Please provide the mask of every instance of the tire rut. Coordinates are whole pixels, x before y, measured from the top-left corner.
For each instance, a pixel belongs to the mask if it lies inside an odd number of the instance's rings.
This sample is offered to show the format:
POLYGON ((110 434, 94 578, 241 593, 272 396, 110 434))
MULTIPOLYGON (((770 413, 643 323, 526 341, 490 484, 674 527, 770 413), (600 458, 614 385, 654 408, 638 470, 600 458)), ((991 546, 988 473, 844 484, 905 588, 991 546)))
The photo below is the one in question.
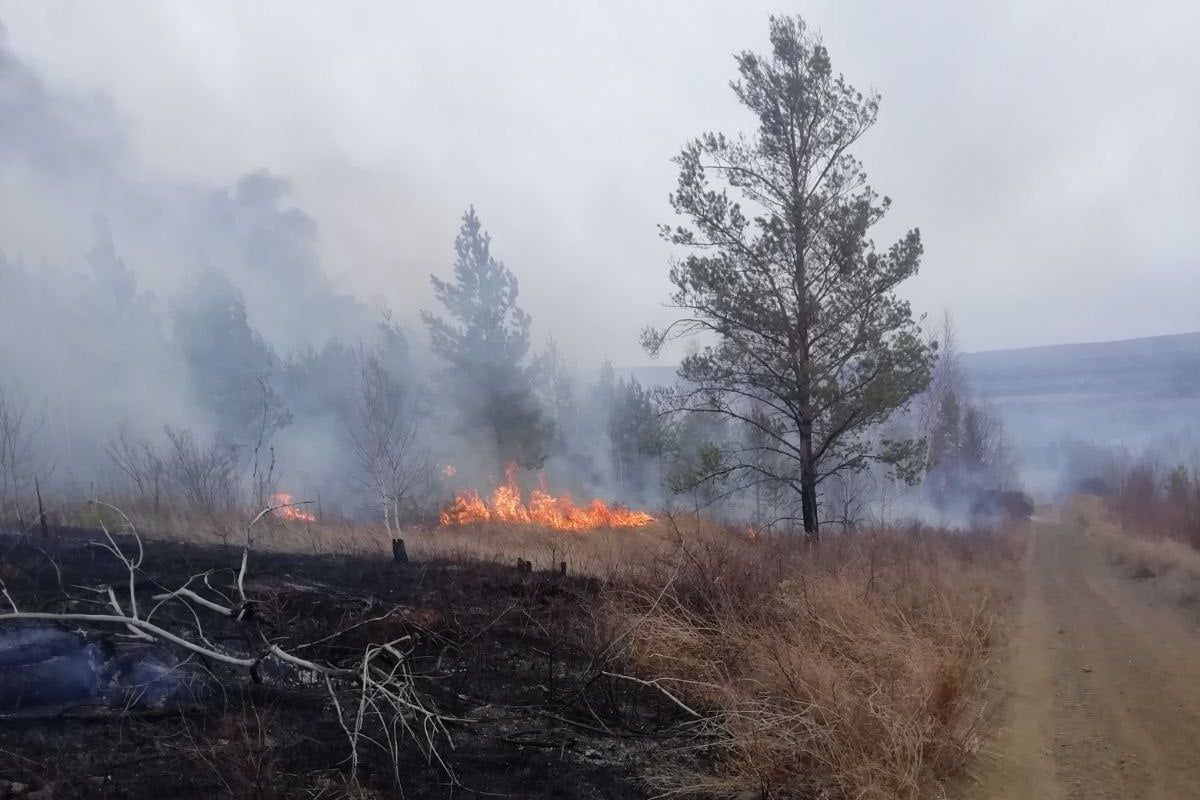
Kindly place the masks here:
POLYGON ((1115 798, 1169 800, 1200 795, 1200 638, 1165 604, 1152 603, 1115 572, 1078 527, 1055 523, 1035 525, 1026 564, 1026 583, 1019 625, 1012 642, 1009 670, 1013 691, 991 760, 971 797, 992 800, 1035 798, 1074 800, 1115 798))

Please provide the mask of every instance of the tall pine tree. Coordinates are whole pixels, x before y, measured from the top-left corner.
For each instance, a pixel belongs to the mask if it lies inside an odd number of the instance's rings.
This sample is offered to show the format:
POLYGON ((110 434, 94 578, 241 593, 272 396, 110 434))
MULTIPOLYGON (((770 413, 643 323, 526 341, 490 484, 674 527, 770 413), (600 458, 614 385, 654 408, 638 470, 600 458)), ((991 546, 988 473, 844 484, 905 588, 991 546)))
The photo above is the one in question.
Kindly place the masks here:
POLYGON ((534 391, 535 372, 527 362, 530 340, 531 317, 517 305, 518 281, 514 274, 491 255, 491 238, 484 230, 473 206, 464 214, 455 245, 456 256, 453 279, 447 281, 431 275, 434 293, 445 312, 444 317, 423 309, 422 317, 430 332, 432 351, 446 362, 445 376, 450 400, 457 414, 460 432, 489 447, 495 456, 499 475, 510 460, 528 468, 538 468, 544 460, 552 429, 534 391))
MULTIPOLYGON (((882 460, 908 478, 919 468, 919 448, 911 441, 878 442, 871 433, 929 383, 931 355, 897 286, 917 272, 923 245, 915 229, 884 250, 877 250, 869 235, 890 206, 867 186, 862 166, 849 152, 876 121, 878 98, 861 95, 833 70, 827 50, 800 19, 783 17, 770 19, 771 52, 765 56, 747 52, 736 57, 741 77, 731 85, 738 99, 757 119, 756 133, 735 137, 710 132, 687 144, 678 157, 678 186, 669 201, 686 223, 663 229, 664 237, 688 253, 669 270, 674 289, 670 299, 681 317, 664 331, 648 330, 643 341, 652 354, 671 339, 698 334, 704 346, 682 360, 674 405, 680 410, 723 415, 760 428, 766 451, 779 455, 783 462, 763 477, 785 481, 801 499, 804 530, 812 539, 818 536, 818 484, 828 477, 882 460)), ((764 471, 763 460, 746 453, 741 462, 721 464, 721 470, 764 471)))

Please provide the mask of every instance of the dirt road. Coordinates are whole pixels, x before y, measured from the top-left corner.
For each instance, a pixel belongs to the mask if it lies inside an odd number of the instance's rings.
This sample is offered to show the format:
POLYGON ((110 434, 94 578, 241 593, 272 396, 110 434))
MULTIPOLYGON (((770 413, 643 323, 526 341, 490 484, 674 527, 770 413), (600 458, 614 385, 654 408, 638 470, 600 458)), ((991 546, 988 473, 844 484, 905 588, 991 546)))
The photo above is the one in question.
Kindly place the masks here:
POLYGON ((1200 797, 1200 631, 1158 593, 1152 582, 1139 582, 1118 574, 1065 511, 1060 518, 1037 523, 1027 558, 1023 604, 1011 648, 1009 685, 1014 691, 1005 710, 1005 720, 979 782, 967 796, 981 800, 1097 799, 1101 798, 1181 800, 1200 797))

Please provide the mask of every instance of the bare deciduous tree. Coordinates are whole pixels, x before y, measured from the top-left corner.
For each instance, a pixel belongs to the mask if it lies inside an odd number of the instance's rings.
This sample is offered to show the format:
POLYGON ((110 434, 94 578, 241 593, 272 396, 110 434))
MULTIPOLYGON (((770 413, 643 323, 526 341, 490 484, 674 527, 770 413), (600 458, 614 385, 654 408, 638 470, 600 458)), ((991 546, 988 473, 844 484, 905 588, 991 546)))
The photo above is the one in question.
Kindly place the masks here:
POLYGON ((928 390, 922 395, 916 422, 924 447, 924 469, 923 488, 929 499, 940 509, 971 502, 986 492, 1013 487, 1017 481, 1017 466, 999 412, 973 394, 956 343, 956 330, 948 312, 932 340, 937 345, 938 357, 928 390))
POLYGON ((544 352, 538 358, 535 365, 542 375, 541 388, 545 407, 549 410, 554 422, 554 440, 557 447, 561 450, 569 448, 570 444, 575 442, 578 431, 578 409, 576 403, 573 370, 554 337, 547 340, 544 352))
POLYGON ((965 395, 966 385, 961 366, 961 355, 958 350, 956 328, 950 313, 945 311, 940 326, 927 339, 928 346, 937 352, 937 359, 932 370, 928 389, 922 394, 917 411, 917 422, 918 432, 925 444, 924 464, 927 469, 933 462, 934 432, 943 404, 950 395, 961 397, 965 395))
POLYGON ((292 422, 292 415, 285 408, 282 400, 271 386, 268 375, 264 373, 255 377, 259 390, 259 397, 257 421, 254 426, 254 442, 252 450, 251 488, 255 507, 265 507, 274 491, 275 451, 271 442, 273 435, 292 422))
POLYGON ((399 528, 403 509, 427 482, 431 469, 428 450, 419 440, 417 418, 406 401, 405 392, 392 380, 377 352, 360 349, 354 404, 348 424, 348 436, 356 463, 355 482, 375 499, 382 512, 386 528, 390 532, 399 528))
POLYGON ((165 458, 165 472, 174 488, 193 509, 203 512, 232 509, 237 503, 237 473, 240 459, 237 446, 224 440, 220 435, 215 435, 207 446, 199 444, 190 429, 178 429, 166 426, 164 431, 169 443, 165 458))
POLYGON ((104 446, 105 453, 116 467, 127 477, 140 498, 152 501, 155 512, 160 509, 166 466, 163 456, 155 446, 145 437, 133 442, 126 425, 123 421, 104 446))
POLYGON ((36 440, 46 421, 45 413, 32 414, 25 399, 13 391, 0 386, 0 519, 12 515, 23 527, 25 518, 22 504, 34 484, 44 476, 46 465, 39 457, 36 446, 36 440))
POLYGON ((828 508, 827 521, 840 525, 845 532, 853 531, 870 518, 870 509, 879 504, 878 478, 869 471, 855 472, 846 471, 833 476, 825 487, 825 503, 828 508))

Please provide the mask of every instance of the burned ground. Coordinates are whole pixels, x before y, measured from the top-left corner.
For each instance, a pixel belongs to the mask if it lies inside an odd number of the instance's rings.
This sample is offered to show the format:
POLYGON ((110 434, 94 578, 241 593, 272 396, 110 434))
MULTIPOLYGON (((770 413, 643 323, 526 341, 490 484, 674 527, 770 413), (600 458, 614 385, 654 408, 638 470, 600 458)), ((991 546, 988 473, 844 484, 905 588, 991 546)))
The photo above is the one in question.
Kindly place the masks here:
MULTIPOLYGON (((382 559, 257 553, 251 556, 247 594, 256 599, 242 621, 204 618, 205 632, 212 642, 242 652, 265 638, 293 648, 308 642, 304 657, 334 665, 352 663, 367 644, 411 635, 408 663, 421 694, 444 716, 451 742, 432 734, 435 752, 406 741, 397 766, 405 798, 481 796, 611 798, 647 796, 640 765, 675 734, 679 713, 654 692, 600 675, 604 625, 592 617, 601 584, 593 579, 518 571, 515 566, 459 560, 396 565, 382 559)), ((45 708, 9 706, 0 721, 0 796, 19 788, 26 796, 118 798, 209 797, 347 797, 348 742, 326 688, 268 660, 252 671, 192 657, 185 666, 204 677, 188 701, 154 704, 131 700, 123 707, 86 701, 45 708)), ((98 546, 99 533, 66 530, 46 538, 6 537, 0 545, 0 576, 22 610, 95 612, 102 603, 84 589, 128 580, 124 568, 98 546)), ((214 567, 211 584, 230 593, 241 550, 149 541, 136 592, 146 608, 151 595, 214 567)), ((359 773, 362 797, 402 796, 384 752, 364 747, 359 773)), ((175 614, 171 627, 183 636, 193 630, 185 614, 175 614)), ((111 628, 91 637, 112 648, 120 628, 111 628)))

